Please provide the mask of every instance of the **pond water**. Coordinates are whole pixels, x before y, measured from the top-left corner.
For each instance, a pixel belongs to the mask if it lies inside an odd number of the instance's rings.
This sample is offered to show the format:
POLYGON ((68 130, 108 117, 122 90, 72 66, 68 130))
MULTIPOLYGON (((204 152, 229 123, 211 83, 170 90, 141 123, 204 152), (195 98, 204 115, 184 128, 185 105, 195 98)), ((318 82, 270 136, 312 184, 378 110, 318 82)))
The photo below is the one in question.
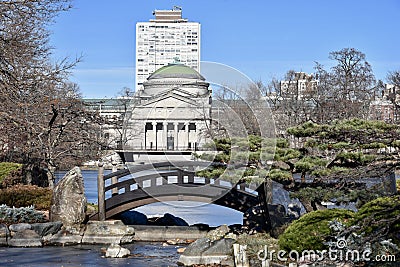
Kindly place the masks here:
POLYGON ((147 267, 163 267, 178 266, 177 262, 179 258, 177 251, 178 246, 164 246, 160 243, 149 243, 137 242, 133 244, 124 245, 126 248, 130 249, 132 256, 128 258, 117 259, 103 258, 100 252, 102 246, 88 246, 84 245, 80 246, 58 247, 28 248, 0 248, 0 266, 14 267, 18 267, 22 266, 27 267, 58 267, 97 266, 124 266, 147 267))

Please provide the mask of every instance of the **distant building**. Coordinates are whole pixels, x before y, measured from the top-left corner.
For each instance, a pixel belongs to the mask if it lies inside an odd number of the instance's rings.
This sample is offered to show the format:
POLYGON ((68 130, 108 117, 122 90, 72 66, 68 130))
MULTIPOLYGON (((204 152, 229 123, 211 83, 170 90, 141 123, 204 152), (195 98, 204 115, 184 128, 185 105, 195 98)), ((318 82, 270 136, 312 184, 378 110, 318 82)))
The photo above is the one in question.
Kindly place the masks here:
POLYGON ((182 11, 180 7, 175 7, 171 10, 155 10, 152 14, 156 17, 148 22, 138 22, 136 25, 136 73, 135 77, 136 85, 136 91, 142 90, 144 81, 156 70, 171 63, 181 63, 194 69, 200 73, 200 23, 196 22, 190 22, 186 19, 182 18, 182 11))
POLYGON ((168 151, 179 150, 177 151, 197 150, 206 142, 207 134, 207 129, 210 123, 211 103, 211 89, 203 76, 199 74, 196 70, 182 64, 170 64, 157 70, 143 83, 144 89, 138 92, 135 100, 130 107, 130 109, 125 117, 126 137, 126 144, 125 149, 132 150, 168 151))
POLYGON ((395 110, 394 105, 391 101, 382 99, 376 99, 378 100, 371 101, 370 106, 369 119, 375 120, 379 120, 384 121, 389 123, 393 123, 395 114, 394 111, 395 110))
POLYGON ((281 95, 289 96, 293 99, 300 99, 304 98, 308 94, 310 94, 316 91, 318 85, 318 81, 312 74, 308 74, 304 72, 295 72, 293 79, 289 80, 284 80, 280 81, 280 85, 281 95))
POLYGON ((400 104, 400 89, 398 86, 391 84, 385 84, 385 87, 382 92, 382 98, 388 100, 392 101, 394 103, 400 104))
POLYGON ((125 115, 127 111, 128 107, 133 99, 122 98, 118 98, 114 99, 84 99, 84 103, 87 109, 87 110, 95 112, 106 119, 110 123, 102 125, 99 133, 99 137, 103 139, 109 147, 117 149, 122 149, 123 145, 123 126, 125 115))
POLYGON ((170 64, 157 70, 143 82, 144 89, 137 92, 133 98, 100 99, 84 99, 85 104, 88 110, 96 112, 101 116, 107 119, 110 123, 102 125, 100 134, 110 147, 120 150, 141 151, 189 151, 200 150, 202 145, 207 141, 208 132, 211 122, 211 89, 203 76, 195 70, 182 64, 170 64))
POLYGON ((394 85, 389 84, 385 84, 385 88, 384 88, 380 97, 376 97, 374 101, 371 101, 370 107, 369 118, 375 120, 380 120, 392 123, 400 121, 398 108, 400 105, 400 88, 394 85))

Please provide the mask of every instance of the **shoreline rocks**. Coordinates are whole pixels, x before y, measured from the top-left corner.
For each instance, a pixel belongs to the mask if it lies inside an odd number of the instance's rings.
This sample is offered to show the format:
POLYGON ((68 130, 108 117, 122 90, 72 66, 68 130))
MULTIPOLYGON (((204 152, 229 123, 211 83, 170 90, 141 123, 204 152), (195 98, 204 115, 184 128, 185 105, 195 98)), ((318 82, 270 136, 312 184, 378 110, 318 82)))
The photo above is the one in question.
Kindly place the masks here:
POLYGON ((197 240, 186 248, 181 255, 178 262, 178 265, 188 266, 199 265, 210 265, 212 264, 234 266, 233 259, 233 244, 237 241, 229 238, 223 238, 218 240, 212 241, 207 238, 202 238, 197 240))
POLYGON ((62 222, 52 222, 28 224, 27 223, 13 224, 9 226, 0 223, 0 246, 19 247, 27 247, 58 246, 65 246, 83 244, 93 245, 96 244, 122 244, 134 242, 135 229, 133 227, 125 225, 120 220, 115 220, 111 221, 106 221, 102 222, 98 221, 91 221, 78 233, 70 231, 64 228, 62 222))
POLYGON ((62 222, 48 222, 44 223, 35 223, 31 224, 31 228, 39 235, 42 236, 53 235, 60 231, 63 225, 62 222))
POLYGON ((122 221, 118 220, 113 220, 109 221, 90 221, 87 223, 85 231, 82 240, 82 244, 119 244, 132 243, 134 240, 135 230, 133 227, 125 225, 122 221))
POLYGON ((8 238, 10 237, 10 233, 8 227, 4 224, 0 224, 0 247, 3 246, 7 246, 8 244, 8 238))
POLYGON ((110 220, 106 221, 90 221, 83 227, 79 233, 65 228, 61 222, 32 223, 32 224, 23 223, 8 225, 4 224, 0 224, 0 246, 20 247, 37 246, 35 247, 48 246, 67 246, 83 244, 91 245, 102 244, 123 244, 132 243, 137 241, 154 242, 162 242, 181 244, 187 244, 193 242, 197 239, 205 237, 210 230, 201 230, 194 226, 160 226, 138 225, 125 225, 119 220, 110 220))
POLYGON ((8 240, 8 245, 12 247, 40 247, 43 245, 41 236, 40 236, 33 230, 29 229, 25 229, 14 233, 12 236, 10 240, 8 240))
POLYGON ((234 266, 233 259, 233 244, 236 243, 236 236, 230 232, 228 225, 223 225, 211 231, 203 238, 198 239, 187 247, 182 252, 177 265, 189 266, 200 265, 209 265, 213 264, 225 266, 226 265, 230 266, 234 266))

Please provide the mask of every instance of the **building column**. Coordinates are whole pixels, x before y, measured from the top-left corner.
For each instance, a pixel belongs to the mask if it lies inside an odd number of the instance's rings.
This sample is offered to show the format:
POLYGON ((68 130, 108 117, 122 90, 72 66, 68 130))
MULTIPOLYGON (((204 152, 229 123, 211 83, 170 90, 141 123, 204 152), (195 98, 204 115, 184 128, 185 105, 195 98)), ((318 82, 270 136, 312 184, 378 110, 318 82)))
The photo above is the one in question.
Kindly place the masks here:
POLYGON ((197 133, 198 127, 198 126, 197 122, 193 123, 195 124, 195 132, 194 130, 195 134, 195 141, 193 145, 193 147, 194 145, 193 150, 195 150, 196 152, 197 148, 198 143, 197 145, 198 138, 199 138, 197 133))
POLYGON ((186 147, 189 148, 190 139, 189 138, 190 133, 189 130, 189 122, 185 122, 184 125, 185 125, 185 129, 187 133, 187 140, 186 147))
POLYGON ((163 142, 164 150, 167 150, 167 129, 168 123, 164 121, 163 124, 163 138, 162 136, 163 142))
MULTIPOLYGON (((148 149, 147 148, 147 123, 145 120, 144 125, 144 150, 148 149)), ((143 146, 141 149, 143 150, 143 146)))
POLYGON ((157 150, 157 122, 152 122, 153 129, 153 133, 154 137, 153 145, 152 149, 156 148, 154 149, 157 150))
POLYGON ((179 123, 178 122, 174 122, 174 145, 176 149, 174 150, 178 150, 179 149, 178 144, 178 127, 179 123))

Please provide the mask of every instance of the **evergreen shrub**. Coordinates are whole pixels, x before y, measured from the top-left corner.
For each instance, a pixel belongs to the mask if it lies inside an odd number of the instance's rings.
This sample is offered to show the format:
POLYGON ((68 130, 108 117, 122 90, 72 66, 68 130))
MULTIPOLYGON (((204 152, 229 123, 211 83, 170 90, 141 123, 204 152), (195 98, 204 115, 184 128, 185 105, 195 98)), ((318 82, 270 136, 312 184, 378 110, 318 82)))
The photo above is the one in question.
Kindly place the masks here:
POLYGON ((17 185, 12 187, 3 189, 0 190, 0 204, 4 204, 8 206, 15 207, 20 208, 18 207, 34 206, 40 210, 48 210, 50 207, 52 194, 52 190, 48 188, 44 188, 36 186, 28 185, 17 185))
POLYGON ((329 222, 335 219, 344 222, 346 222, 354 216, 354 212, 342 209, 328 209, 324 210, 320 210, 308 213, 292 223, 288 227, 279 238, 279 248, 288 251, 295 250, 299 252, 306 250, 319 250, 328 249, 324 243, 325 239, 330 233, 329 222))
POLYGON ((14 206, 13 208, 9 207, 8 206, 3 204, 4 205, 0 205, 0 223, 10 224, 21 223, 37 223, 44 222, 45 220, 44 214, 35 210, 34 206, 15 208, 14 206))
POLYGON ((7 162, 0 162, 0 187, 5 187, 3 184, 7 178, 8 177, 14 172, 21 170, 22 164, 7 162))

